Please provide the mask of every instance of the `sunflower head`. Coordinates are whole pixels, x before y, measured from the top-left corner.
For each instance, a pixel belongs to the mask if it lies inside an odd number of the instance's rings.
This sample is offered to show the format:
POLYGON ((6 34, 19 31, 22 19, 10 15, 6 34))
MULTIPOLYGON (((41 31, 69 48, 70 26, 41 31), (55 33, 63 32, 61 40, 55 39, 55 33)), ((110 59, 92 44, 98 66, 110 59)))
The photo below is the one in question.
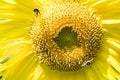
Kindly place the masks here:
POLYGON ((86 65, 90 65, 90 61, 92 61, 98 52, 101 46, 102 28, 100 23, 100 19, 94 14, 93 10, 77 3, 73 3, 67 2, 63 4, 50 4, 45 8, 39 12, 38 9, 34 9, 34 11, 37 15, 34 20, 30 31, 30 35, 33 41, 33 44, 36 52, 38 56, 39 62, 51 67, 53 69, 61 71, 75 71, 86 65))
POLYGON ((119 4, 120 6, 120 0, 22 0, 24 1, 18 0, 0 0, 0 58, 0 80, 50 80, 48 79, 55 80, 97 80, 95 79, 104 80, 120 80, 120 26, 120 10, 119 4), (32 25, 30 24, 32 20, 32 25))

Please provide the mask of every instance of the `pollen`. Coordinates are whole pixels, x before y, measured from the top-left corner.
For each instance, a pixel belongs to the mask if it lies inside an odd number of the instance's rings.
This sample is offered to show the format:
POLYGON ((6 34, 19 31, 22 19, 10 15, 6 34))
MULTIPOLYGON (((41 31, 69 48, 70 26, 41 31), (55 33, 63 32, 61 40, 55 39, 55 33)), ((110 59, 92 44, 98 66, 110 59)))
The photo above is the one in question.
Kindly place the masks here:
POLYGON ((103 34, 102 26, 101 25, 100 18, 95 15, 93 10, 92 9, 82 5, 78 3, 72 2, 68 2, 64 3, 55 3, 47 4, 47 6, 42 8, 35 18, 34 18, 30 31, 30 35, 33 42, 34 51, 35 51, 38 57, 38 60, 40 64, 50 67, 52 70, 65 71, 76 71, 91 63, 95 57, 99 52, 101 47, 101 41, 103 34))

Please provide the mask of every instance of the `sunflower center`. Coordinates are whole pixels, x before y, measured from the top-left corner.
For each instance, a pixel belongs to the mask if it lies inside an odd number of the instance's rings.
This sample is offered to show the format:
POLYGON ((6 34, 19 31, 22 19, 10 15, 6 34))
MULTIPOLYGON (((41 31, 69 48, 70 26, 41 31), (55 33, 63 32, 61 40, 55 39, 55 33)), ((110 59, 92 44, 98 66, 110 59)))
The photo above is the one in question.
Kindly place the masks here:
POLYGON ((33 46, 35 50, 37 55, 38 55, 38 59, 40 63, 48 66, 53 70, 66 71, 75 71, 81 69, 81 67, 87 66, 91 65, 91 63, 95 57, 99 52, 101 47, 101 43, 102 35, 103 34, 101 25, 100 20, 99 18, 95 16, 93 10, 74 2, 73 3, 69 2, 67 2, 62 4, 56 3, 51 3, 45 7, 37 14, 36 15, 32 27, 30 31, 30 35, 33 41, 33 46))
POLYGON ((61 30, 58 35, 58 36, 53 39, 56 43, 60 49, 71 48, 74 46, 76 46, 80 43, 79 42, 77 38, 77 33, 73 31, 72 32, 72 27, 67 27, 67 26, 61 30))

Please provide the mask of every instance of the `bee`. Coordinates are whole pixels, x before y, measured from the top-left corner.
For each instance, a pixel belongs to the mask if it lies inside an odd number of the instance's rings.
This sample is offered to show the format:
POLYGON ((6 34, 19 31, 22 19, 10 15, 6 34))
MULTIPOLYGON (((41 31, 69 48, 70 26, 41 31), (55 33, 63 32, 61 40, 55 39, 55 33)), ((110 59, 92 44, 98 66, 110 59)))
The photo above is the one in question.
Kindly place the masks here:
POLYGON ((38 15, 40 12, 38 8, 35 8, 33 11, 34 13, 38 15))
POLYGON ((86 61, 85 65, 88 66, 92 65, 91 64, 91 61, 86 61))
POLYGON ((81 66, 90 66, 93 60, 92 58, 91 60, 89 60, 82 64, 84 65, 81 66))

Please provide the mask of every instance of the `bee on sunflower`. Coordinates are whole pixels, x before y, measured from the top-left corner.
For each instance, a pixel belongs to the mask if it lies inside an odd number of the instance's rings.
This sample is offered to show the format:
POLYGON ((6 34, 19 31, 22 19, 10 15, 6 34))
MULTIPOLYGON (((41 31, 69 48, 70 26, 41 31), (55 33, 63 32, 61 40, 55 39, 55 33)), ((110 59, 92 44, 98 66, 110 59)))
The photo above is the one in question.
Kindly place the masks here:
POLYGON ((35 0, 31 0, 27 1, 27 0, 22 1, 18 0, 2 0, 0 3, 0 36, 0 79, 5 80, 97 80, 95 79, 104 80, 119 80, 120 78, 120 34, 119 30, 120 20, 120 13, 119 8, 120 2, 119 0, 113 1, 115 0, 99 0, 101 1, 93 0, 35 0))

